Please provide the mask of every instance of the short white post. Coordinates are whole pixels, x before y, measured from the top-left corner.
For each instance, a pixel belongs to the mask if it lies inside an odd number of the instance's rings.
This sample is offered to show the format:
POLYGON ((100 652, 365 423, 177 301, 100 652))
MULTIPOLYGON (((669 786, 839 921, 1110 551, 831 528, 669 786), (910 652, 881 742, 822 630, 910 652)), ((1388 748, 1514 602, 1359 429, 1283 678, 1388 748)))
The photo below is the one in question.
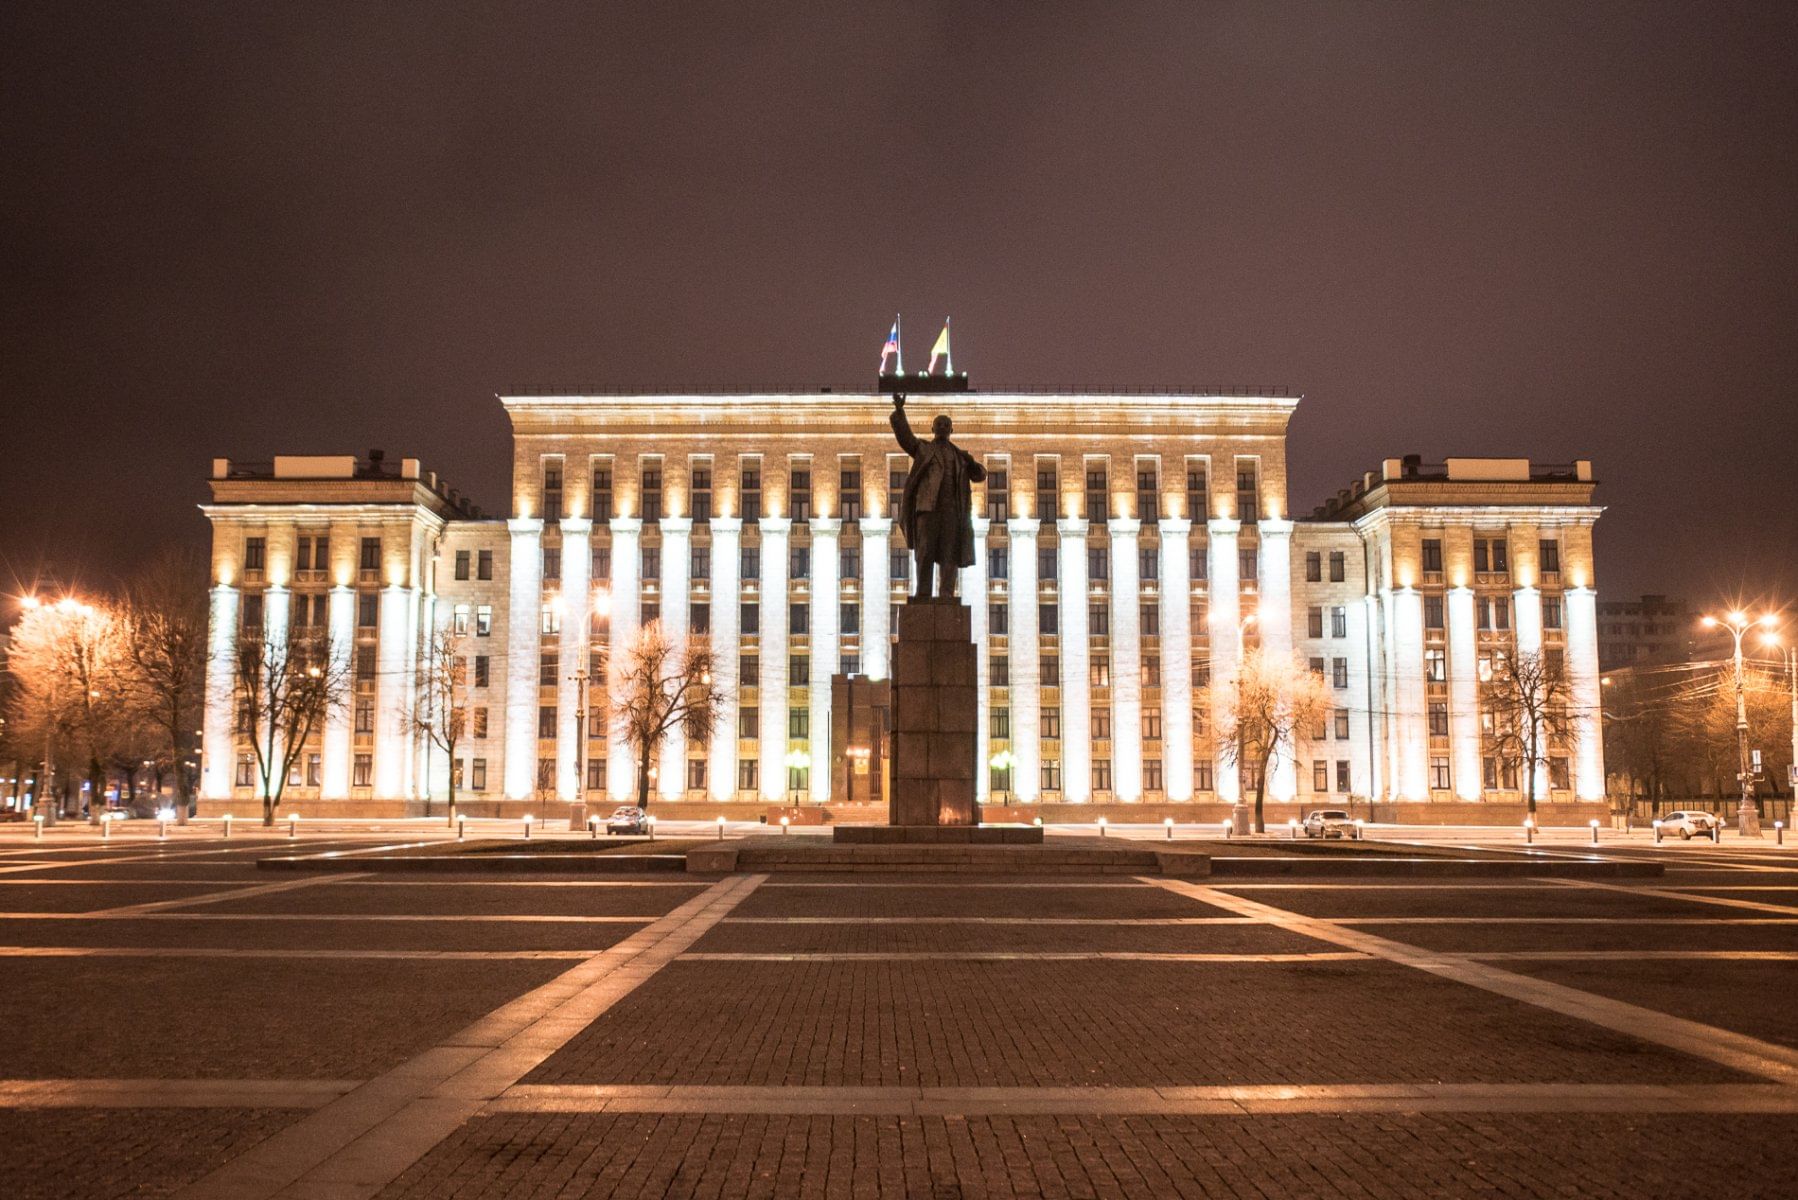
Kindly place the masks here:
POLYGON ((1524 825, 1524 829, 1526 837, 1526 844, 1533 844, 1533 839, 1535 828, 1535 824, 1534 820, 1530 818, 1526 818, 1524 825))
POLYGON ((300 815, 296 812, 289 815, 289 838, 297 838, 297 831, 300 815))
POLYGON ((1233 835, 1233 822, 1227 819, 1220 823, 1222 830, 1223 838, 1228 841, 1233 835))
POLYGON ((653 842, 655 838, 655 829, 656 817, 652 814, 645 814, 644 823, 648 834, 649 840, 653 842))
POLYGON ((596 841, 599 827, 599 820, 597 815, 589 816, 587 823, 591 839, 596 841))
POLYGON ((1096 823, 1101 837, 1106 836, 1107 826, 1107 818, 1102 816, 1098 818, 1096 823))
POLYGON ((165 840, 167 835, 167 818, 160 811, 157 816, 158 832, 158 836, 159 840, 165 840))
POLYGON ((783 815, 780 819, 783 836, 787 834, 790 824, 790 817, 783 815))
POLYGON ((1174 820, 1171 816, 1164 819, 1164 826, 1167 840, 1173 840, 1174 820))
POLYGON ((726 819, 722 814, 716 818, 717 834, 717 840, 724 840, 726 819))
POLYGON ((1596 819, 1590 819, 1589 824, 1591 831, 1591 838, 1592 844, 1597 845, 1599 842, 1599 821, 1596 819))
POLYGON ((110 839, 111 833, 111 827, 114 814, 107 813, 102 815, 101 826, 101 835, 103 841, 110 839))
POLYGON ((1662 840, 1662 822, 1658 819, 1652 820, 1652 826, 1654 843, 1658 845, 1662 840))
POLYGON ((523 836, 525 840, 530 840, 532 833, 533 815, 527 813, 522 817, 523 831, 523 836))
POLYGON ((232 815, 227 812, 222 816, 223 836, 226 840, 231 837, 232 821, 232 815))
POLYGON ((43 836, 44 822, 44 818, 42 813, 34 814, 35 831, 34 840, 42 840, 43 836))
POLYGON ((1355 841, 1364 840, 1364 835, 1365 823, 1363 819, 1358 818, 1354 821, 1355 835, 1355 841))
POLYGON ((458 814, 456 818, 456 836, 458 841, 465 841, 467 818, 465 814, 458 814))
POLYGON ((1289 832, 1291 839, 1296 840, 1299 836, 1300 824, 1297 818, 1289 818, 1289 832))
POLYGON ((1777 821, 1774 823, 1776 832, 1776 845, 1783 845, 1783 831, 1786 824, 1782 821, 1777 821))

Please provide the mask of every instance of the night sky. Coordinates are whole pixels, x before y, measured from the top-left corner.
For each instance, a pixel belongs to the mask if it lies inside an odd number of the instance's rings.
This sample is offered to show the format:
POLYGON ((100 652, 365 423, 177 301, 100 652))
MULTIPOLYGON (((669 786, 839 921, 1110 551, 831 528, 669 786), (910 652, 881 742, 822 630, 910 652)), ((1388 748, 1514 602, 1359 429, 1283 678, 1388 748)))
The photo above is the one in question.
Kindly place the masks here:
MULTIPOLYGON (((1282 385, 1306 396, 1291 429, 1292 507, 1301 514, 1386 456, 1511 455, 1596 461, 1601 593, 1670 592, 1701 606, 1735 593, 1798 601, 1798 4, 1612 4, 727 4, 44 3, 0 8, 0 375, 7 451, 0 467, 0 586, 46 572, 100 586, 168 540, 201 541, 208 459, 347 452, 418 456, 492 510, 506 505, 507 429, 496 391, 867 387, 893 312, 905 312, 911 359, 921 365, 942 314, 954 314, 956 362, 983 388, 1282 385)), ((957 415, 977 449, 978 419, 957 415)))

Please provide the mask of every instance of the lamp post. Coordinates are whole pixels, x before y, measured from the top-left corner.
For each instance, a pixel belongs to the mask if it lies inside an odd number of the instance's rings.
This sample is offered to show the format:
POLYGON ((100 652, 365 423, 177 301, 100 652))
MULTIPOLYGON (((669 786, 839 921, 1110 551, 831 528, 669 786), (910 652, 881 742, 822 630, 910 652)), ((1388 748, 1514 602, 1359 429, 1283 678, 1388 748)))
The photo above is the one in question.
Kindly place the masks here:
POLYGON ((812 759, 807 751, 800 749, 793 749, 788 752, 784 759, 784 764, 788 770, 789 778, 790 806, 798 808, 802 794, 802 787, 799 773, 810 769, 812 759))
POLYGON ((1738 831, 1741 836, 1761 837, 1759 817, 1753 798, 1753 781, 1748 744, 1748 728, 1745 699, 1745 679, 1742 640, 1747 630, 1757 627, 1771 629, 1777 620, 1771 613, 1755 620, 1740 610, 1733 610, 1721 619, 1707 615, 1701 619, 1706 628, 1724 628, 1730 631, 1734 640, 1734 680, 1737 714, 1736 726, 1738 745, 1738 776, 1741 786, 1741 799, 1738 814, 1738 831))
MULTIPOLYGON (((1788 647, 1781 646, 1778 633, 1770 632, 1763 635, 1764 644, 1776 650, 1787 669, 1791 708, 1791 724, 1792 754, 1788 767, 1789 782, 1798 790, 1798 644, 1788 647)), ((1794 806, 1794 811, 1798 811, 1798 806, 1794 806)))

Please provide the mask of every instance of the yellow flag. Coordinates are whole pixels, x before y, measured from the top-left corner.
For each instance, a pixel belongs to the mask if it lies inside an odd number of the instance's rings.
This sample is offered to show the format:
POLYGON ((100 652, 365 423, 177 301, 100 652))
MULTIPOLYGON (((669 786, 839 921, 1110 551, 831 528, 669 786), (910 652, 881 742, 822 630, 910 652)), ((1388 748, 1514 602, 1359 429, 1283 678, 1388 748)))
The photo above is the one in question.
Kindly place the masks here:
POLYGON ((950 348, 950 338, 949 319, 946 317, 944 326, 931 350, 927 373, 935 373, 939 358, 944 364, 946 374, 953 374, 952 358, 950 348))

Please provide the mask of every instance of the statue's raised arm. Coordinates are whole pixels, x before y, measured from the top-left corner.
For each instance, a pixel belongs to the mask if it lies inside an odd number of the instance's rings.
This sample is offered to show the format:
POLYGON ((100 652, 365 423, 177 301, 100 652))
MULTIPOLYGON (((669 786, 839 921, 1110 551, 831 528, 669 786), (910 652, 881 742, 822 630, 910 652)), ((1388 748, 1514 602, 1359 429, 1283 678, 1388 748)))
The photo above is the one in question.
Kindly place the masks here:
POLYGON ((917 562, 917 584, 912 600, 954 600, 957 571, 974 563, 974 538, 971 516, 971 483, 986 479, 984 466, 951 442, 952 422, 947 415, 938 415, 932 423, 932 440, 922 442, 912 431, 904 411, 904 395, 896 393, 890 423, 899 445, 912 459, 897 515, 901 531, 917 562))

